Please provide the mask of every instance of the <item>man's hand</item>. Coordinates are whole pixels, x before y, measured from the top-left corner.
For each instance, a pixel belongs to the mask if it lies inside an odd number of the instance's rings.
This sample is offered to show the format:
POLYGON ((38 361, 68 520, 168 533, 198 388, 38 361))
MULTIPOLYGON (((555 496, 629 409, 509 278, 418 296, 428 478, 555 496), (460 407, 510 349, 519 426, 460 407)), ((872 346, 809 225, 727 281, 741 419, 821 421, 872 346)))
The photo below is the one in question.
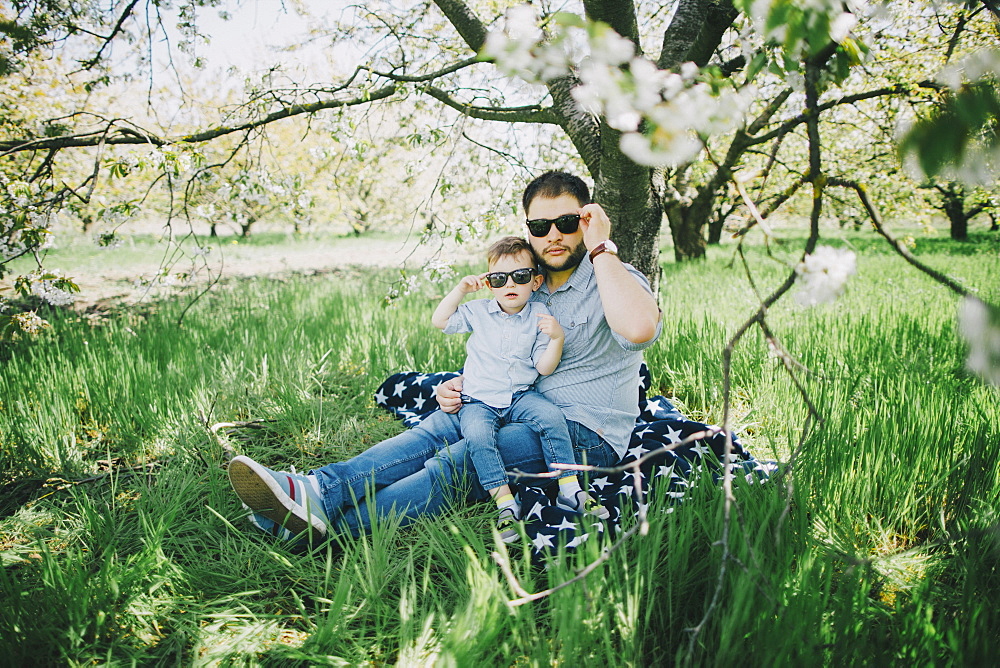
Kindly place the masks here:
POLYGON ((610 239, 611 229, 611 221, 600 205, 595 203, 591 203, 584 206, 580 211, 580 227, 583 232, 583 240, 588 253, 601 243, 610 239))
POLYGON ((443 382, 435 388, 436 398, 442 410, 447 413, 457 413, 462 406, 461 391, 463 387, 463 379, 461 375, 443 382))

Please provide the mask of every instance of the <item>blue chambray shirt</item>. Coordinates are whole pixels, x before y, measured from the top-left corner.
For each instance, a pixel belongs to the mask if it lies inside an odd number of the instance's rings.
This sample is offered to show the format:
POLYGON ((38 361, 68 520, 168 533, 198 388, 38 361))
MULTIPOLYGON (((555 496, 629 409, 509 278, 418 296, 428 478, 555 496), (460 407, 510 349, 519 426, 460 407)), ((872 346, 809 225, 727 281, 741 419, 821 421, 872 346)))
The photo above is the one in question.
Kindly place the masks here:
MULTIPOLYGON (((565 335, 563 354, 559 365, 551 375, 541 377, 535 386, 547 398, 562 409, 567 419, 581 424, 595 432, 611 445, 620 456, 624 456, 638 415, 639 369, 643 360, 641 351, 654 343, 662 330, 662 320, 658 323, 655 336, 648 342, 634 344, 611 330, 605 318, 593 265, 589 259, 584 258, 565 284, 550 294, 545 283, 531 295, 529 303, 540 302, 545 304, 563 328, 565 335)), ((629 264, 625 264, 626 268, 651 295, 651 289, 644 275, 629 264)))
POLYGON ((463 393, 496 408, 505 408, 511 405, 513 396, 517 392, 531 387, 539 376, 535 363, 551 341, 548 336, 538 330, 538 314, 548 314, 549 310, 540 302, 529 301, 518 314, 504 313, 496 299, 479 299, 462 304, 450 318, 443 331, 447 334, 473 332, 466 343, 467 358, 464 370, 463 393))

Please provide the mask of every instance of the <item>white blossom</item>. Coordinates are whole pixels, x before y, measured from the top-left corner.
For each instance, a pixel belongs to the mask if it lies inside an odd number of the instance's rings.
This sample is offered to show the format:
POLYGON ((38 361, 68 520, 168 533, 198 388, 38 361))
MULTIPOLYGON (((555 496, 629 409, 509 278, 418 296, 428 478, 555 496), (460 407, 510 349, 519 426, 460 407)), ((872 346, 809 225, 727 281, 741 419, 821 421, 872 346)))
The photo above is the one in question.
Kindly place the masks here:
POLYGON ((611 28, 597 29, 590 40, 591 58, 601 64, 613 67, 617 67, 631 61, 635 52, 635 47, 634 43, 620 35, 611 28))
POLYGON ((847 281, 856 271, 856 255, 852 250, 835 248, 828 246, 820 246, 802 260, 796 268, 801 286, 795 298, 800 304, 808 306, 831 302, 843 293, 847 281))
POLYGON ((1000 315, 995 308, 974 297, 968 296, 960 303, 958 316, 959 328, 969 346, 969 353, 966 363, 967 368, 980 376, 988 383, 1000 386, 1000 315))
POLYGON ((831 39, 841 44, 845 40, 846 40, 850 33, 857 23, 857 19, 855 15, 849 12, 843 12, 831 22, 830 33, 831 39))
POLYGON ((629 132, 623 134, 620 140, 620 148, 625 155, 638 164, 649 166, 667 166, 680 164, 693 158, 701 148, 701 143, 687 133, 668 136, 666 132, 659 132, 649 136, 636 132, 629 132))
POLYGON ((36 312, 32 311, 26 311, 11 316, 11 322, 18 326, 21 331, 28 334, 36 334, 42 329, 50 326, 48 322, 38 316, 36 312))
POLYGON ((58 272, 49 272, 57 277, 44 279, 31 277, 31 289, 32 293, 44 301, 54 306, 63 306, 71 304, 74 300, 74 295, 70 292, 57 286, 57 284, 63 276, 58 272))

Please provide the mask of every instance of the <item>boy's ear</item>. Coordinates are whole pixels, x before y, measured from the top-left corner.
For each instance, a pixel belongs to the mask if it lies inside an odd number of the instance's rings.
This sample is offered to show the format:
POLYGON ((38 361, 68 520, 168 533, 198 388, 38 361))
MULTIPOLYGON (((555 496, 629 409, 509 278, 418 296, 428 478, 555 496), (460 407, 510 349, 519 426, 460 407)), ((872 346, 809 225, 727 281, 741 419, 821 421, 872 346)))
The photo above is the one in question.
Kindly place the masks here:
POLYGON ((533 280, 532 287, 532 291, 537 291, 541 286, 544 280, 544 276, 538 274, 533 277, 532 282, 533 280))

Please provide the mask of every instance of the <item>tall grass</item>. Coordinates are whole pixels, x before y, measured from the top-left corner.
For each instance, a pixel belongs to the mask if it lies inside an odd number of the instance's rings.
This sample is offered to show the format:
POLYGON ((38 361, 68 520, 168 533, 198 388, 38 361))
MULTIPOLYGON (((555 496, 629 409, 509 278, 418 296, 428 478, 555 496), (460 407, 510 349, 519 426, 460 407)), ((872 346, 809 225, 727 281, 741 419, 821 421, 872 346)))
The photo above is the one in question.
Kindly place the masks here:
MULTIPOLYGON (((697 665, 854 664, 875 662, 974 665, 990 659, 1000 638, 1000 547, 998 450, 1000 397, 965 373, 954 327, 955 298, 889 254, 867 252, 846 295, 833 306, 805 310, 783 301, 768 314, 771 327, 802 366, 797 376, 824 418, 801 438, 806 411, 798 390, 755 331, 738 344, 733 358, 733 428, 758 457, 787 461, 801 440, 794 468, 766 485, 739 485, 719 603, 694 636, 719 582, 724 518, 721 491, 708 480, 698 480, 681 507, 654 504, 649 534, 633 538, 587 579, 533 604, 512 608, 504 602, 513 595, 491 555, 491 511, 482 505, 457 508, 404 529, 386 520, 369 537, 336 541, 304 554, 251 532, 221 470, 219 446, 205 427, 219 421, 259 421, 227 436, 235 448, 275 466, 305 468, 352 455, 402 428, 371 403, 373 388, 392 371, 455 369, 463 362, 463 343, 428 326, 434 295, 415 296, 383 309, 379 277, 348 271, 306 279, 234 281, 212 292, 175 324, 186 303, 165 301, 95 321, 64 313, 49 314, 54 328, 40 339, 4 349, 0 381, 0 528, 0 650, 11 665, 107 663, 257 664, 646 665, 689 661, 697 665)), ((722 421, 721 348, 757 304, 741 270, 720 253, 702 264, 666 266, 662 282, 663 336, 646 354, 656 393, 670 395, 694 417, 722 421)), ((602 546, 593 541, 539 569, 532 566, 526 545, 508 548, 513 568, 529 591, 555 585, 598 556, 602 546)), ((946 246, 923 257, 999 301, 996 255, 958 255, 946 246)), ((754 251, 753 275, 762 293, 779 283, 786 268, 754 251)))

